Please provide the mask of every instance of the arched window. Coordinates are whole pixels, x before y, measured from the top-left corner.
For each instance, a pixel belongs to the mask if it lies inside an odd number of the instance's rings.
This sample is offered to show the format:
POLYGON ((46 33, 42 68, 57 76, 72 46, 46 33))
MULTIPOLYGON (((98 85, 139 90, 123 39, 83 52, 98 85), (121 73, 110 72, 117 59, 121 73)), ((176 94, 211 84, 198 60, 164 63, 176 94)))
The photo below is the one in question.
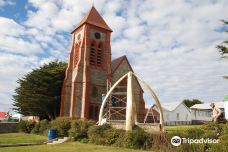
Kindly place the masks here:
POLYGON ((103 44, 99 43, 97 51, 97 66, 101 66, 102 64, 102 45, 103 44))
POLYGON ((92 42, 90 48, 90 65, 95 65, 95 44, 96 43, 92 42))

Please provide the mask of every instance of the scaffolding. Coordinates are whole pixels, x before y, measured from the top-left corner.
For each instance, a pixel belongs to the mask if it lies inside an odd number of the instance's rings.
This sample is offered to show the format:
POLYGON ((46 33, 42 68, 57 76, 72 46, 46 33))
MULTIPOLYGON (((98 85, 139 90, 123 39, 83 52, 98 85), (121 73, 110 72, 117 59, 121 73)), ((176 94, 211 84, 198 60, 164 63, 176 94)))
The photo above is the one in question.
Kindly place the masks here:
POLYGON ((149 91, 153 98, 157 106, 158 110, 160 114, 159 125, 160 130, 163 130, 164 119, 163 118, 163 112, 159 101, 155 93, 149 85, 144 81, 137 76, 132 72, 130 71, 119 79, 108 91, 106 95, 103 99, 103 101, 100 110, 99 116, 99 120, 98 124, 101 125, 108 122, 111 123, 116 121, 120 122, 121 121, 125 122, 125 130, 131 130, 134 125, 138 124, 137 119, 136 105, 137 105, 134 99, 134 94, 133 89, 134 91, 133 85, 132 87, 133 77, 134 77, 138 80, 144 84, 149 91), (121 83, 125 81, 126 83, 127 81, 126 86, 122 86, 121 83))

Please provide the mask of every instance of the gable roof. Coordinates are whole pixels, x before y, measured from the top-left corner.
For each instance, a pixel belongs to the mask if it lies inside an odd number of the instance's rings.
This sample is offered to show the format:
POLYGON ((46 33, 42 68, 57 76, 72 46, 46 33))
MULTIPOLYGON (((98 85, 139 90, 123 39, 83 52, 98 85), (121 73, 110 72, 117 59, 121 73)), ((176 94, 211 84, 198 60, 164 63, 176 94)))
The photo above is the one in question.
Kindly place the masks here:
POLYGON ((124 56, 122 56, 113 60, 111 63, 112 73, 114 73, 116 69, 117 69, 124 59, 125 58, 126 58, 125 54, 124 56))
MULTIPOLYGON (((210 103, 212 102, 206 102, 208 103, 196 104, 189 108, 192 109, 202 109, 200 110, 213 109, 210 107, 210 103)), ((215 105, 215 107, 220 108, 224 108, 224 102, 213 102, 215 105)))
POLYGON ((72 33, 77 29, 82 26, 82 25, 87 23, 88 24, 94 25, 101 28, 105 29, 112 32, 112 29, 108 26, 104 20, 98 12, 94 6, 92 6, 89 12, 86 13, 86 14, 80 22, 71 33, 72 33))
POLYGON ((181 104, 182 104, 186 107, 189 112, 191 110, 182 102, 171 102, 169 103, 161 103, 162 108, 168 111, 173 111, 181 104))
POLYGON ((171 111, 175 110, 177 107, 178 106, 182 103, 178 102, 171 102, 169 103, 161 103, 162 108, 167 109, 165 110, 171 111))
MULTIPOLYGON (((115 73, 115 72, 119 67, 124 60, 126 60, 126 61, 129 66, 131 71, 134 72, 126 56, 127 55, 124 55, 120 57, 115 59, 111 62, 111 68, 112 74, 115 73)), ((142 91, 144 92, 137 78, 136 81, 142 91)))

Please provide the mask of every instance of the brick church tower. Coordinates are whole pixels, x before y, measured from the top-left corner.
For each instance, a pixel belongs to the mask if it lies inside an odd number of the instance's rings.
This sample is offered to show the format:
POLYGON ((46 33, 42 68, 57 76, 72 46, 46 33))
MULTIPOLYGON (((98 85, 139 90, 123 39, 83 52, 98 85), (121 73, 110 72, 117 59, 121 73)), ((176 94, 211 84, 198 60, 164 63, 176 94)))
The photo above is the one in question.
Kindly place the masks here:
POLYGON ((92 7, 82 20, 76 27, 72 34, 72 46, 65 78, 62 90, 61 99, 61 103, 60 116, 67 116, 85 119, 97 119, 102 101, 101 97, 103 93, 106 93, 107 87, 106 89, 107 83, 111 83, 111 54, 110 37, 112 30, 105 22, 96 9, 92 7))

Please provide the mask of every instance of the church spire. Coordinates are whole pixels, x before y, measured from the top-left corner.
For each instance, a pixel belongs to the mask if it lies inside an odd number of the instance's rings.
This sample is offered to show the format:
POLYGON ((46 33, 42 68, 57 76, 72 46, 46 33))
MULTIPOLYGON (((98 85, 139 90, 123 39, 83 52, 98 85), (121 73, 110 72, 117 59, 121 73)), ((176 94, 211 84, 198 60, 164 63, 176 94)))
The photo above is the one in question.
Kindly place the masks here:
POLYGON ((85 24, 89 24, 94 25, 101 28, 105 29, 111 32, 112 32, 112 29, 108 26, 104 20, 98 12, 94 6, 93 5, 88 13, 87 11, 87 13, 81 21, 72 32, 72 33, 80 27, 85 24))

